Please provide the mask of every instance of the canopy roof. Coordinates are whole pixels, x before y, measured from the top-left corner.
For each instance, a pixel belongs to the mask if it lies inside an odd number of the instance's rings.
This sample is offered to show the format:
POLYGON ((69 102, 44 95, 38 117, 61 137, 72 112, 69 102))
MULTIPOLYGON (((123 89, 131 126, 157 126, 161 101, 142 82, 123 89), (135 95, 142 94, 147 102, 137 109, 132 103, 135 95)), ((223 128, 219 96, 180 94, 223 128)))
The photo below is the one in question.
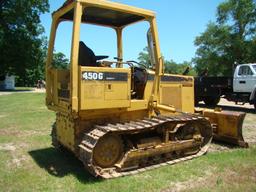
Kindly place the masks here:
POLYGON ((61 8, 54 13, 61 11, 67 7, 73 5, 73 8, 70 9, 66 12, 62 14, 60 18, 66 20, 73 20, 74 11, 74 7, 75 3, 73 2, 81 2, 85 7, 82 17, 82 22, 108 26, 113 27, 120 27, 125 26, 132 23, 144 20, 150 17, 154 17, 154 12, 121 4, 103 0, 67 0, 61 8))

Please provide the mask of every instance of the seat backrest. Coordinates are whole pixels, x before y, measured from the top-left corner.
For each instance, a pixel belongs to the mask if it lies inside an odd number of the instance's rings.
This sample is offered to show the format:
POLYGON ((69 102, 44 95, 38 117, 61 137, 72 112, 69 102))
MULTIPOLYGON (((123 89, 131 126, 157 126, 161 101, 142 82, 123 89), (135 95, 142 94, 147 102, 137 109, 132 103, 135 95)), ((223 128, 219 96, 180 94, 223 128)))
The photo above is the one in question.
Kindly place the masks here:
POLYGON ((82 66, 97 66, 96 59, 96 57, 94 53, 90 48, 86 46, 84 42, 80 41, 79 44, 79 53, 78 64, 82 66))

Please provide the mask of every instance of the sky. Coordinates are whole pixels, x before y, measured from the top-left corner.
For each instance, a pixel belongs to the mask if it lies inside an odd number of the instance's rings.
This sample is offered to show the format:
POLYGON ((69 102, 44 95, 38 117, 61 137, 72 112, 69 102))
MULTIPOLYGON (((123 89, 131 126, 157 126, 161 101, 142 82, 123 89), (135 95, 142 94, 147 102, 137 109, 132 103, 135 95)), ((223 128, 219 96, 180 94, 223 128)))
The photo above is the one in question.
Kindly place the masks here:
MULTIPOLYGON (((211 21, 215 21, 217 6, 224 0, 111 0, 113 1, 151 10, 156 13, 161 52, 166 60, 172 60, 178 63, 182 63, 184 61, 190 61, 195 56, 196 48, 194 45, 195 38, 205 31, 207 24, 211 21)), ((108 55, 111 61, 116 56, 116 37, 115 33, 112 29, 86 24, 82 24, 81 28, 80 39, 95 52, 95 55, 108 55)), ((139 54, 147 44, 146 37, 146 33, 149 27, 148 23, 144 22, 127 27, 124 32, 123 36, 124 56, 124 60, 137 60, 139 54)), ((70 55, 71 45, 72 26, 72 22, 64 22, 59 25, 55 45, 55 50, 58 52, 63 52, 69 59, 70 55)), ((59 8, 66 0, 49 0, 50 6, 50 13, 41 15, 41 22, 45 29, 45 35, 49 38, 51 23, 51 13, 59 8)))

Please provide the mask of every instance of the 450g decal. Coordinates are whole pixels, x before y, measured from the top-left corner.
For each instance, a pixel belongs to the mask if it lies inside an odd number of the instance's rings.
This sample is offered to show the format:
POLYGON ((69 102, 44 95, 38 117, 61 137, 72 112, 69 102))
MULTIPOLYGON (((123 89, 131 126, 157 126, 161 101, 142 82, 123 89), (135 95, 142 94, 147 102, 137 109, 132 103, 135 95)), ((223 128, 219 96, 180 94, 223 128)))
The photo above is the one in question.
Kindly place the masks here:
POLYGON ((85 80, 104 80, 104 74, 103 73, 93 72, 83 72, 82 75, 82 79, 85 80))

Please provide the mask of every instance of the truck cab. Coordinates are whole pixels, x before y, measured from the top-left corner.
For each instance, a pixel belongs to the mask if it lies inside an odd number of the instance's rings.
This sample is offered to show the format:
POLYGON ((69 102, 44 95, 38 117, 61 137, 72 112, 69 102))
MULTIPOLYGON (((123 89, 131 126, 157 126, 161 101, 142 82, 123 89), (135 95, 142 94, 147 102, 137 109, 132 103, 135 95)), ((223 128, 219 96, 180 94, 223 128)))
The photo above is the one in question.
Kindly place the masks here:
POLYGON ((237 66, 234 73, 233 84, 233 90, 234 92, 251 93, 254 91, 256 83, 256 64, 242 64, 237 66))

